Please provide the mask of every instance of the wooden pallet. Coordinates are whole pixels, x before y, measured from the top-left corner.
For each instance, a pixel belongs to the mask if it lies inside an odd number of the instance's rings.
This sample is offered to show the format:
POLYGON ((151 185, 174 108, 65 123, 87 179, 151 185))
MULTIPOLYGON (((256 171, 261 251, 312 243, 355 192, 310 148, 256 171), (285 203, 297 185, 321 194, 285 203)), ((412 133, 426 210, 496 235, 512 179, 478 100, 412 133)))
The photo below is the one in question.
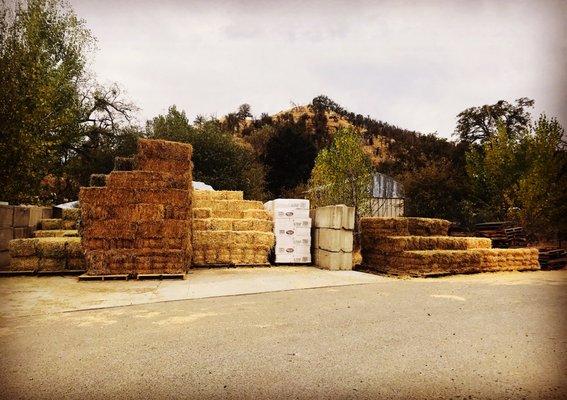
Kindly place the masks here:
POLYGON ((168 279, 181 279, 181 280, 185 279, 185 275, 184 273, 172 274, 167 274, 163 273, 165 274, 137 274, 136 279, 139 280, 144 280, 157 279, 161 280, 168 279))
POLYGON ((78 277, 79 281, 94 281, 115 280, 128 280, 130 275, 126 274, 106 275, 91 275, 83 274, 78 277))
POLYGON ((63 270, 61 271, 37 271, 37 275, 40 276, 45 276, 64 275, 80 275, 84 274, 87 270, 63 270))
POLYGON ((0 277, 20 276, 30 276, 35 275, 36 271, 34 270, 27 270, 23 271, 0 271, 0 277))
POLYGON ((249 263, 244 263, 242 264, 234 264, 234 267, 270 267, 273 266, 269 263, 255 263, 257 264, 249 263))
POLYGON ((235 266, 235 264, 229 263, 218 263, 214 264, 194 264, 190 267, 193 268, 234 268, 235 266))

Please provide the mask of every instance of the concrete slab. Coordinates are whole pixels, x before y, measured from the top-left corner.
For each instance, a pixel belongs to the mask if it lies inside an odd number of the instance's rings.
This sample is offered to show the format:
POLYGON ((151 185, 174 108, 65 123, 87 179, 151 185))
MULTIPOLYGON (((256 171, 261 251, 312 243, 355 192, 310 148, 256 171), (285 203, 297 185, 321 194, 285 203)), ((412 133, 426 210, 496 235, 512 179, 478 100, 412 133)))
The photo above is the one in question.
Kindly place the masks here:
POLYGON ((291 290, 362 284, 391 281, 392 278, 352 271, 325 271, 312 267, 273 267, 269 268, 241 268, 192 270, 185 280, 80 281, 75 277, 13 277, 0 279, 0 318, 49 314, 70 311, 105 308, 179 300, 215 297, 291 290))

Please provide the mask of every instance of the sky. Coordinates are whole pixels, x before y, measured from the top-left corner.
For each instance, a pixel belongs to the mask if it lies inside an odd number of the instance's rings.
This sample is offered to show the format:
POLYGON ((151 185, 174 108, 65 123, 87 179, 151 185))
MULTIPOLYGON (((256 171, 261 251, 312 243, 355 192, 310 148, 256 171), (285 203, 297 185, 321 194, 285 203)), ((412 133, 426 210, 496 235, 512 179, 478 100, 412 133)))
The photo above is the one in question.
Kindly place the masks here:
POLYGON ((235 110, 242 103, 250 104, 254 115, 273 113, 310 102, 316 95, 325 94, 346 109, 407 129, 450 137, 455 127, 457 114, 465 108, 525 97, 536 100, 533 116, 545 111, 567 127, 567 1, 294 1, 149 1, 71 0, 71 4, 97 39, 97 49, 90 66, 102 83, 117 82, 140 109, 138 116, 140 122, 166 112, 169 106, 175 104, 193 119, 197 114, 220 116, 235 110))

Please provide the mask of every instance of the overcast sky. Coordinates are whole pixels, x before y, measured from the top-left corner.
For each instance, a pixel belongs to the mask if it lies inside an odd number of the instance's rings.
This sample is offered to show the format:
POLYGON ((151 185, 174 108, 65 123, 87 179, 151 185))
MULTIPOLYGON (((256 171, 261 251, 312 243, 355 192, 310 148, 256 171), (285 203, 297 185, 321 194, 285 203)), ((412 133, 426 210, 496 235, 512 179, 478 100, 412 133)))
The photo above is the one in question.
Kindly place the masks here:
POLYGON ((152 1, 71 0, 71 4, 98 40, 98 49, 92 67, 101 82, 118 82, 140 108, 139 121, 164 113, 172 103, 185 110, 191 119, 198 114, 222 116, 245 102, 250 104, 255 115, 265 112, 272 113, 290 108, 291 104, 307 104, 318 94, 325 94, 347 109, 405 128, 449 137, 454 129, 457 114, 467 107, 527 96, 536 100, 535 115, 543 111, 558 118, 567 127, 567 1, 373 1, 152 1))

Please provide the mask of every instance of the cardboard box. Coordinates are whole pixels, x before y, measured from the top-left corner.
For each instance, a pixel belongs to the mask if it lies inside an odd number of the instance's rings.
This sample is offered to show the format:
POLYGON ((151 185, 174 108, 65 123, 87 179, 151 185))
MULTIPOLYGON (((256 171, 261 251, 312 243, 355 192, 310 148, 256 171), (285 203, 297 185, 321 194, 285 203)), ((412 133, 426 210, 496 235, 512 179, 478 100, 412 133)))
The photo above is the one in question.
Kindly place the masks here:
POLYGON ((11 228, 0 228, 0 251, 4 251, 9 249, 9 242, 14 238, 13 235, 13 228, 9 227, 11 228))
POLYGON ((273 210, 285 209, 304 210, 309 210, 309 200, 305 199, 274 199, 273 202, 273 210))
POLYGON ((310 254, 308 255, 276 255, 275 259, 275 263, 278 264, 311 264, 311 256, 310 254))
POLYGON ((13 225, 13 220, 14 208, 13 206, 5 205, 0 205, 0 228, 12 227, 13 225))
POLYGON ((274 199, 276 200, 269 201, 264 204, 264 208, 268 211, 273 214, 274 218, 309 218, 309 200, 303 199, 274 199))
POLYGON ((273 210, 273 214, 274 218, 309 218, 309 210, 286 209, 279 209, 274 211, 273 210))
POLYGON ((307 246, 311 247, 311 237, 303 235, 276 235, 275 240, 276 246, 285 247, 307 246))
POLYGON ((278 245, 276 242, 275 251, 276 256, 281 255, 302 255, 300 256, 307 255, 311 255, 311 245, 302 245, 292 246, 278 245))

